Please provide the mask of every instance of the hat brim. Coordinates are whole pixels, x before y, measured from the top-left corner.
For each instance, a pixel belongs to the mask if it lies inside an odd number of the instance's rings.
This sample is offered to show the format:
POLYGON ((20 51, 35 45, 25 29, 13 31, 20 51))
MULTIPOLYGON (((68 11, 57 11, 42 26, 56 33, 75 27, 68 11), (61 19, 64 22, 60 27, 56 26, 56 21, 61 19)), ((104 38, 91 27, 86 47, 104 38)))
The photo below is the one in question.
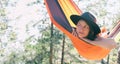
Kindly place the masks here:
POLYGON ((81 19, 83 19, 81 16, 77 15, 71 15, 70 18, 75 25, 77 25, 78 21, 81 19))
POLYGON ((78 21, 82 19, 83 20, 90 26, 93 25, 91 26, 98 27, 98 26, 94 21, 90 21, 90 20, 84 18, 84 17, 77 15, 71 15, 70 18, 75 25, 77 25, 78 22, 80 22, 78 21))

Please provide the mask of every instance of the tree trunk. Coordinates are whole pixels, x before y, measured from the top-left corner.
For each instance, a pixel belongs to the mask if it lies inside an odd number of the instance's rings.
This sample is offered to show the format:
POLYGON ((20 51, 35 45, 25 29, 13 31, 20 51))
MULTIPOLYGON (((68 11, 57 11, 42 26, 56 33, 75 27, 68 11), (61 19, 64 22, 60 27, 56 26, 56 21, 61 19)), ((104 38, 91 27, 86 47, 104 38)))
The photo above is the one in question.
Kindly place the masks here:
POLYGON ((64 52, 65 40, 65 35, 63 33, 63 38, 62 49, 62 53, 61 64, 64 64, 64 52))
POLYGON ((107 60, 107 64, 109 64, 110 55, 108 55, 107 60))
POLYGON ((103 58, 101 61, 101 64, 106 64, 103 58))
POLYGON ((117 63, 120 64, 120 49, 119 47, 118 54, 117 63))
POLYGON ((53 39, 52 41, 53 37, 53 23, 51 23, 51 36, 50 41, 51 39, 50 46, 50 56, 49 60, 50 64, 52 64, 53 52, 53 39))

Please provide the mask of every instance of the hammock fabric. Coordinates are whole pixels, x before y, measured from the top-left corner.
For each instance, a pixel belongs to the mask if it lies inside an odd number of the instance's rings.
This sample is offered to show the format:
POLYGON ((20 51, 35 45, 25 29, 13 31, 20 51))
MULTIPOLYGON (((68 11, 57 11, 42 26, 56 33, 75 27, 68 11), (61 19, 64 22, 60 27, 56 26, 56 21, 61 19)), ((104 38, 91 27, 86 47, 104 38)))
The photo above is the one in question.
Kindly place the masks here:
POLYGON ((90 44, 76 37, 71 34, 72 32, 72 27, 76 27, 75 26, 70 19, 70 15, 75 14, 76 14, 80 15, 82 12, 75 4, 72 0, 44 0, 45 2, 46 7, 49 14, 51 20, 53 24, 63 32, 71 39, 74 46, 77 50, 80 55, 87 59, 92 60, 100 60, 107 56, 110 51, 110 50, 97 46, 90 44))

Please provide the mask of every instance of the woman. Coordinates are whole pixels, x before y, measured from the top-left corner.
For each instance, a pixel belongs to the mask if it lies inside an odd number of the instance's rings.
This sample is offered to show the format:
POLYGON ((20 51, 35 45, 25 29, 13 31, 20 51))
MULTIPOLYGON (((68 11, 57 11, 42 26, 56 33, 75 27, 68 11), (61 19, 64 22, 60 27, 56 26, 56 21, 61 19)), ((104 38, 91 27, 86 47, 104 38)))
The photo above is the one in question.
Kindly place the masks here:
POLYGON ((71 15, 70 17, 73 22, 76 26, 75 30, 74 28, 72 34, 75 36, 80 38, 94 45, 96 45, 107 49, 111 49, 110 50, 116 47, 116 44, 114 40, 113 39, 100 37, 99 34, 101 32, 99 26, 94 22, 96 22, 96 18, 90 13, 88 12, 86 12, 81 15, 82 16, 76 15, 71 15))

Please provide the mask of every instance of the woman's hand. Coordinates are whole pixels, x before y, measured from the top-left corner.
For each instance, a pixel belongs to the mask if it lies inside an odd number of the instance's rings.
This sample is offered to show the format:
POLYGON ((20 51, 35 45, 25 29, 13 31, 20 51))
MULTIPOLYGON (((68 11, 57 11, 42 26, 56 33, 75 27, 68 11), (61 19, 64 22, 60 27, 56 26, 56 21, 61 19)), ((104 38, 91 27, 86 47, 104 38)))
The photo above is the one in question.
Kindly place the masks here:
POLYGON ((76 37, 78 37, 78 35, 76 31, 76 28, 72 28, 73 32, 72 30, 72 34, 76 37))
POLYGON ((75 29, 73 26, 72 31, 73 29, 72 33, 74 36, 79 38, 80 39, 85 39, 81 37, 80 37, 76 31, 76 27, 75 29))

